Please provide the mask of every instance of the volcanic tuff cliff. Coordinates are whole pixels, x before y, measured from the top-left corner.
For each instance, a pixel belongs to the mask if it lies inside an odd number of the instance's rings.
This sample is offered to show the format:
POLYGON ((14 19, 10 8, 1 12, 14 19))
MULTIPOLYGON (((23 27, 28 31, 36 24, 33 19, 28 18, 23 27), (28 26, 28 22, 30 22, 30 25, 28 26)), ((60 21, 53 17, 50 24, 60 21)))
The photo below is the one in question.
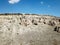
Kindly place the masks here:
POLYGON ((59 32, 55 31, 54 30, 55 26, 60 27, 60 16, 59 18, 54 16, 43 15, 39 15, 31 14, 33 15, 25 14, 26 15, 20 14, 0 14, 0 45, 60 45, 60 30, 59 28, 59 32))

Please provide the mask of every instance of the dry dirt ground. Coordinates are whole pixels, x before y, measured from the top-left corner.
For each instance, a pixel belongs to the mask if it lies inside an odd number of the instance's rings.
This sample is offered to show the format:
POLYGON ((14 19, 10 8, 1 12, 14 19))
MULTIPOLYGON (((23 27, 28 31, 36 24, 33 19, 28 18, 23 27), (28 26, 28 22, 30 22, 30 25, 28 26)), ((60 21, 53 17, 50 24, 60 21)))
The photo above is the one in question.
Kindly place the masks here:
POLYGON ((58 18, 51 16, 53 17, 49 16, 44 16, 30 15, 0 15, 0 45, 60 45, 60 33, 56 31, 54 31, 54 28, 56 24, 57 25, 58 23, 60 26, 59 20, 58 22, 58 18), (55 25, 54 25, 53 24, 51 25, 50 26, 49 21, 54 21, 55 24, 55 25), (45 23, 44 24, 44 22, 45 22, 45 23))

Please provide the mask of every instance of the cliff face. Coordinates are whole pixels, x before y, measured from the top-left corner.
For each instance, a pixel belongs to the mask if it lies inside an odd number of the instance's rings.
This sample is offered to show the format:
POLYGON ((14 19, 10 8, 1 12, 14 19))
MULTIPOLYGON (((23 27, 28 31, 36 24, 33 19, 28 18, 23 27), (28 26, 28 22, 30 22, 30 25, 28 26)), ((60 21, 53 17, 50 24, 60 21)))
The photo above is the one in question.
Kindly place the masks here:
POLYGON ((0 15, 0 45, 60 45, 60 28, 58 32, 56 31, 54 31, 54 30, 56 26, 59 27, 60 27, 60 18, 58 18, 53 16, 49 16, 35 15, 0 15))

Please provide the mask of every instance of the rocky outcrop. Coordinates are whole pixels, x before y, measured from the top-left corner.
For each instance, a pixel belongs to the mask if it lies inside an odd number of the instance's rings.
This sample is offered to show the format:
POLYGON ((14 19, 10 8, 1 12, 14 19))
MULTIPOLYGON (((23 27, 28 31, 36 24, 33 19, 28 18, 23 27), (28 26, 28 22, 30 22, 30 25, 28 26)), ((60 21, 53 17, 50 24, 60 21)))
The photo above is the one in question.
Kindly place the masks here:
POLYGON ((60 32, 59 32, 60 31, 60 29, 56 30, 56 29, 60 27, 60 18, 54 16, 48 16, 48 15, 36 15, 36 14, 20 14, 19 12, 18 14, 9 14, 9 13, 8 14, 6 13, 5 14, 0 14, 0 45, 60 45, 60 32), (57 27, 57 28, 56 27, 57 27), (58 32, 57 32, 58 31, 58 32), (59 33, 58 32, 59 32, 59 33))

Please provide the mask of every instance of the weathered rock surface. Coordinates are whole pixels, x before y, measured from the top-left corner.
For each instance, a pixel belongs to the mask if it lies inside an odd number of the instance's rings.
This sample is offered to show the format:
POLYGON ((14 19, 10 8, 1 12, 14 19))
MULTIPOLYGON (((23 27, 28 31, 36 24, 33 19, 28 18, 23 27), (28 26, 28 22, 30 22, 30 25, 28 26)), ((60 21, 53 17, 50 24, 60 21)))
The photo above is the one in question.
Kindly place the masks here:
POLYGON ((60 33, 55 31, 54 30, 55 26, 56 26, 60 27, 60 18, 59 18, 52 16, 45 16, 39 15, 41 16, 37 15, 0 15, 0 45, 60 45, 60 33))

